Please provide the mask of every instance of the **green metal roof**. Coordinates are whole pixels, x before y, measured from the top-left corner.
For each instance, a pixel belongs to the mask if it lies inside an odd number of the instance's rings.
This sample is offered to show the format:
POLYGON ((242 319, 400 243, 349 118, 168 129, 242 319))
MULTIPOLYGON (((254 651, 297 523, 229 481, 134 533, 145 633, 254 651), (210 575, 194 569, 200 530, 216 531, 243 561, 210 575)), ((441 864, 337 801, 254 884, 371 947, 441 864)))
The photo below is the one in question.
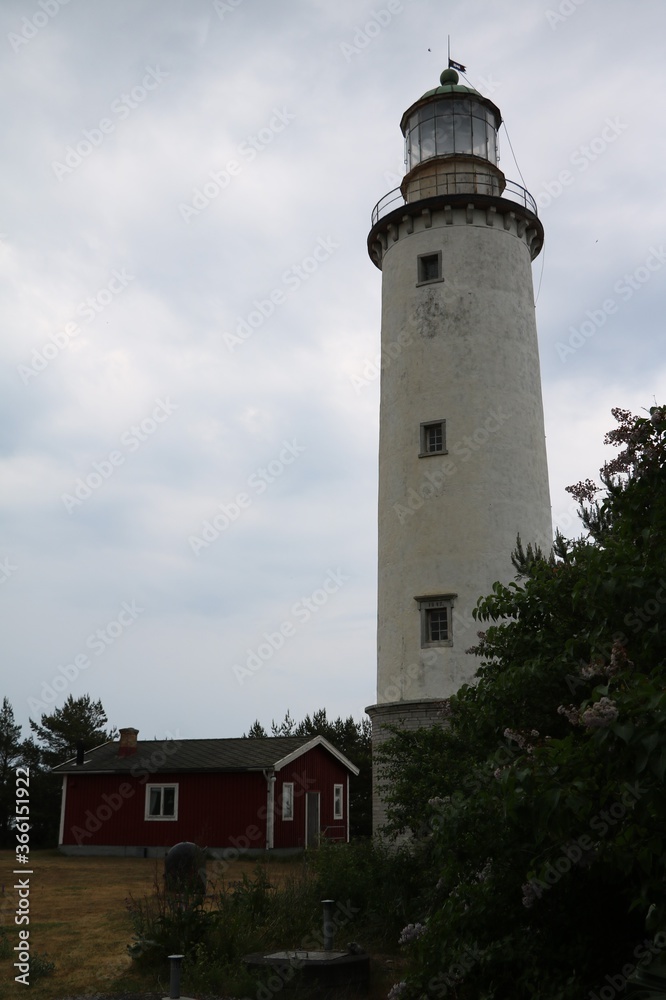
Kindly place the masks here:
POLYGON ((496 119, 496 129, 501 125, 502 119, 500 110, 490 99, 484 96, 472 87, 460 84, 458 73, 452 69, 447 69, 440 74, 440 86, 427 92, 409 107, 404 113, 401 120, 401 130, 405 135, 408 120, 412 113, 426 104, 433 98, 442 97, 468 96, 492 110, 496 119))
POLYGON ((448 69, 443 71, 440 77, 440 86, 429 91, 422 95, 421 100, 433 96, 439 95, 466 94, 478 97, 483 97, 480 93, 473 88, 459 83, 459 75, 454 69, 448 69))

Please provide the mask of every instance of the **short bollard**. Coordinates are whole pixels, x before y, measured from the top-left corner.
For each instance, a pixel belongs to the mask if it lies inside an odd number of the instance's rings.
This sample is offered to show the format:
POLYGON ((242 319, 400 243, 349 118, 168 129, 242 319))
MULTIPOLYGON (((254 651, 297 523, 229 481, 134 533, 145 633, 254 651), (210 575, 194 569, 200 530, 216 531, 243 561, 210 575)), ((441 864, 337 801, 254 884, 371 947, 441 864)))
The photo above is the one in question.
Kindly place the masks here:
POLYGON ((180 996, 180 985, 181 963, 184 955, 168 955, 170 962, 170 987, 169 1000, 179 1000, 180 996))
POLYGON ((336 901, 327 899, 321 901, 323 906, 323 941, 324 951, 331 951, 333 946, 334 926, 332 919, 332 909, 336 901))

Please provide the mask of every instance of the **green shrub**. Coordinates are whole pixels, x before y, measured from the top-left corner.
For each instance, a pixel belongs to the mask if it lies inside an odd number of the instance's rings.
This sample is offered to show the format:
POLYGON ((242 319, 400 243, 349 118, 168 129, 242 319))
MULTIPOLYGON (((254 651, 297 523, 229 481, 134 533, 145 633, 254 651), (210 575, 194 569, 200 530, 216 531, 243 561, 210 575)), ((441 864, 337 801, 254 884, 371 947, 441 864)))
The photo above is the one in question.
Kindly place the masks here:
POLYGON ((279 949, 320 950, 323 946, 322 899, 334 899, 332 918, 336 929, 334 947, 344 949, 352 939, 368 950, 374 946, 396 948, 400 930, 420 909, 415 860, 407 851, 390 850, 367 841, 346 845, 324 845, 306 854, 302 865, 279 887, 272 885, 265 865, 258 863, 252 877, 245 874, 238 880, 221 882, 201 904, 187 906, 156 884, 153 895, 140 900, 130 899, 128 905, 134 928, 134 941, 128 950, 137 963, 146 967, 166 969, 166 957, 172 953, 184 954, 183 980, 188 990, 239 996, 255 994, 262 975, 250 973, 242 961, 245 955, 279 949))
POLYGON ((391 948, 396 947, 400 931, 422 908, 422 878, 417 856, 411 848, 388 846, 380 841, 360 840, 349 844, 323 844, 312 856, 312 865, 319 899, 330 898, 353 909, 353 916, 345 925, 346 934, 364 937, 360 943, 366 948, 373 945, 391 948))

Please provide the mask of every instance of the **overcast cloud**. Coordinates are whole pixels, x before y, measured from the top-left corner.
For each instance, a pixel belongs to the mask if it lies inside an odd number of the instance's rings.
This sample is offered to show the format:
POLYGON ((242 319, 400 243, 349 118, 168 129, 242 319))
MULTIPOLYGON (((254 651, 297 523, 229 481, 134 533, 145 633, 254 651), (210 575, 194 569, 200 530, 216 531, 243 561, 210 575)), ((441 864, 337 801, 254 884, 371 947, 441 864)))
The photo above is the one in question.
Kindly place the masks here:
MULTIPOLYGON (((376 484, 379 381, 371 375, 379 349, 380 275, 366 253, 371 208, 403 175, 401 113, 437 82, 451 34, 453 58, 466 64, 469 81, 501 108, 525 184, 538 201, 547 241, 534 269, 554 519, 574 533, 566 485, 598 472, 612 405, 638 410, 666 397, 663 315, 666 263, 664 6, 659 0, 450 0, 335 0, 4 0, 0 8, 3 188, 0 247, 3 327, 0 408, 0 599, 4 621, 4 693, 22 725, 72 694, 101 698, 113 725, 138 727, 143 738, 239 736, 253 723, 327 707, 330 715, 360 715, 375 698, 376 484)), ((500 164, 509 178, 522 182, 503 127, 500 164)))

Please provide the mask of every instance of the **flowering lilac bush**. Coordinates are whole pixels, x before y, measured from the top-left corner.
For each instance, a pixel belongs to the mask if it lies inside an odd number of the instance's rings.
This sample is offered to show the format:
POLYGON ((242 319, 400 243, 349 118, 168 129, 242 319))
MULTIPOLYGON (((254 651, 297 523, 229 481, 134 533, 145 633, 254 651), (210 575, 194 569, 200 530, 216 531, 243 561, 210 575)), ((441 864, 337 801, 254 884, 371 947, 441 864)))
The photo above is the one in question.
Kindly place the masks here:
POLYGON ((429 890, 420 931, 409 940, 410 963, 400 994, 402 1000, 445 996, 523 1000, 578 1000, 603 984, 605 975, 631 959, 637 945, 646 937, 645 920, 651 907, 651 930, 666 930, 666 597, 666 407, 653 407, 645 418, 614 409, 617 427, 605 437, 620 452, 601 469, 601 487, 589 479, 570 489, 580 504, 584 536, 570 541, 558 536, 551 554, 518 545, 514 558, 520 581, 507 586, 496 584, 491 595, 480 601, 476 613, 484 628, 472 652, 481 659, 476 681, 452 698, 440 727, 393 735, 382 753, 393 831, 412 831, 415 861, 429 890))

